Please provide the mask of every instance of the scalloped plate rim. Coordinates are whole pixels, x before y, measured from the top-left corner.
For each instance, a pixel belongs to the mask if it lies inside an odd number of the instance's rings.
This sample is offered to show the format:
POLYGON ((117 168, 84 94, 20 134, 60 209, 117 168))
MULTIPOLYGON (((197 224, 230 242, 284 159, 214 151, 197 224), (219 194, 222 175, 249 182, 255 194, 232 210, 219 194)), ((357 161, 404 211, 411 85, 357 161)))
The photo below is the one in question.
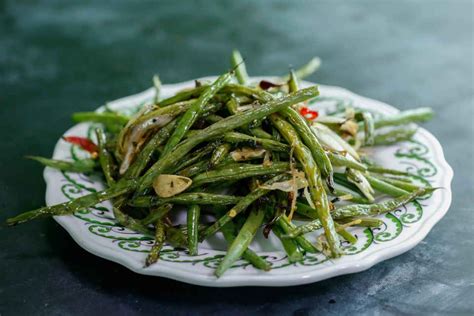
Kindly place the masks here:
MULTIPOLYGON (((87 251, 95 255, 120 264, 133 271, 140 274, 164 277, 196 285, 216 287, 251 286, 291 286, 312 283, 337 276, 364 271, 376 264, 406 252, 414 247, 424 239, 438 221, 447 213, 452 200, 451 183, 453 176, 453 170, 445 159, 442 147, 438 140, 424 128, 419 127, 417 133, 421 133, 429 142, 429 148, 433 150, 436 162, 443 174, 443 181, 446 185, 444 189, 442 201, 436 212, 422 221, 419 231, 388 247, 367 253, 362 259, 357 262, 320 266, 310 271, 298 273, 293 272, 285 275, 273 275, 263 272, 257 275, 246 275, 242 276, 237 274, 227 275, 219 279, 185 271, 162 265, 159 270, 144 269, 115 249, 97 246, 72 226, 68 221, 69 216, 55 216, 54 219, 70 234, 74 241, 87 251)), ((319 85, 320 88, 338 90, 344 94, 353 96, 361 100, 365 100, 380 107, 386 112, 397 113, 399 110, 392 106, 377 100, 363 97, 348 90, 337 86, 319 85)), ((50 168, 45 168, 43 175, 46 183, 46 204, 51 206, 54 193, 49 181, 54 181, 50 168)), ((113 102, 126 102, 128 98, 133 98, 148 94, 154 89, 150 88, 140 93, 118 99, 113 102)), ((192 80, 179 83, 165 85, 169 88, 174 89, 195 82, 192 80)), ((256 80, 264 78, 270 80, 275 77, 252 77, 256 80)), ((216 78, 216 76, 200 78, 204 80, 216 78)), ((59 140, 54 149, 55 154, 59 144, 59 140)), ((305 85, 314 85, 314 83, 304 82, 305 85)), ((74 125, 66 133, 75 127, 74 125)))

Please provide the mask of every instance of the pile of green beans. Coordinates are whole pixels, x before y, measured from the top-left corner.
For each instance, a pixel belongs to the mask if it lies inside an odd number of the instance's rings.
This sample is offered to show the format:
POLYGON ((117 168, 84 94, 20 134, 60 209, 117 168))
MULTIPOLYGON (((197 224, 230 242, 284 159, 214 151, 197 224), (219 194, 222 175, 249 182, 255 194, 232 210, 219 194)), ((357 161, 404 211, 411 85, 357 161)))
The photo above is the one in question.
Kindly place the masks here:
POLYGON ((107 188, 58 205, 48 206, 20 214, 7 220, 7 225, 15 225, 37 218, 71 214, 107 200, 112 202, 114 215, 118 224, 156 240, 143 265, 147 267, 159 261, 160 253, 166 245, 185 249, 191 257, 199 254, 199 243, 218 233, 222 233, 228 245, 228 250, 215 271, 215 276, 220 277, 238 260, 246 260, 256 268, 268 272, 272 264, 251 249, 251 243, 262 227, 265 235, 272 233, 278 238, 290 262, 302 261, 306 253, 324 252, 330 258, 342 256, 341 239, 354 244, 357 240, 349 228, 353 225, 373 227, 383 223, 376 216, 396 209, 434 190, 413 184, 408 173, 370 164, 360 147, 383 146, 411 139, 416 132, 413 126, 399 126, 429 120, 433 115, 430 108, 421 108, 381 117, 363 110, 347 108, 345 113, 337 112, 318 121, 317 117, 307 118, 305 102, 318 97, 319 92, 317 86, 301 89, 298 81, 318 69, 321 61, 316 56, 306 65, 272 82, 255 82, 248 75, 244 60, 237 50, 231 56, 232 69, 211 82, 196 82, 196 86, 179 92, 165 99, 161 98, 161 81, 157 75, 153 79, 156 96, 132 117, 112 111, 74 113, 73 122, 97 122, 101 127, 95 130, 94 139, 86 140, 90 156, 81 160, 66 161, 34 156, 28 157, 46 166, 66 172, 102 175, 107 188), (173 222, 171 215, 182 210, 186 209, 186 223, 173 222), (318 230, 321 234, 315 241, 303 235, 318 230), (214 222, 204 222, 202 214, 214 216, 214 222), (306 222, 298 226, 294 217, 306 222), (187 183, 182 188, 173 183, 187 183), (375 198, 386 198, 375 204, 375 198), (174 179, 167 182, 159 182, 163 179, 174 179), (168 193, 162 193, 165 185, 168 193))

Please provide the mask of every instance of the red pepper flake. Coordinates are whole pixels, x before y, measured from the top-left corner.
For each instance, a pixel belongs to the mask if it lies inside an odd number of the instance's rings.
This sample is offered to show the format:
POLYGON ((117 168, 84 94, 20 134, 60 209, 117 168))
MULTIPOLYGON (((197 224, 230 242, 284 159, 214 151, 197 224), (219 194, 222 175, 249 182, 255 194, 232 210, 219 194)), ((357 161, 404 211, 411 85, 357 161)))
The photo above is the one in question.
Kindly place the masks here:
POLYGON ((84 150, 88 152, 94 157, 98 155, 98 146, 89 139, 84 137, 72 136, 65 136, 64 135, 63 140, 72 144, 77 145, 83 149, 84 150))
POLYGON ((310 110, 309 108, 305 107, 301 107, 300 110, 300 114, 304 117, 309 120, 313 120, 317 118, 319 114, 317 111, 310 110))
POLYGON ((269 81, 263 80, 261 80, 259 84, 259 87, 263 90, 270 90, 268 89, 275 87, 279 87, 283 85, 279 84, 276 84, 269 81))

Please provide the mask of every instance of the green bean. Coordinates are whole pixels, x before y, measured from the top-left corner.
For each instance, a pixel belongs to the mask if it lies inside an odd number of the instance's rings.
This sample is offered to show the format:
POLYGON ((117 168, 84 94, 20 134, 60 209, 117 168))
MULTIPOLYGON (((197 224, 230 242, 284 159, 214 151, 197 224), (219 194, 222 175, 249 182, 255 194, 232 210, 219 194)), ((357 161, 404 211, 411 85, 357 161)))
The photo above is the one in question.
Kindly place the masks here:
POLYGON ((312 155, 324 178, 328 180, 328 185, 332 190, 333 184, 333 170, 331 162, 329 158, 316 137, 314 131, 310 127, 304 118, 293 108, 290 107, 285 109, 280 112, 293 126, 301 138, 303 142, 308 148, 311 152, 312 155))
POLYGON ((234 115, 238 113, 238 107, 239 105, 235 97, 232 96, 229 100, 230 101, 226 102, 226 107, 230 115, 234 115))
MULTIPOLYGON (((263 258, 249 248, 247 248, 242 255, 243 259, 249 262, 256 268, 261 270, 268 271, 271 269, 271 264, 263 258)), ((221 228, 221 232, 222 232, 226 240, 230 245, 235 239, 235 231, 233 223, 229 222, 221 228)))
MULTIPOLYGON (((251 134, 254 136, 265 139, 271 139, 273 135, 271 135, 265 131, 260 127, 256 127, 252 128, 242 127, 242 130, 251 134)), ((231 97, 229 101, 225 104, 228 110, 231 115, 234 115, 238 113, 238 103, 234 97, 231 97)))
MULTIPOLYGON (((132 117, 121 133, 123 135, 140 125, 144 125, 147 127, 152 127, 156 126, 156 123, 159 123, 160 119, 173 118, 181 114, 189 109, 196 100, 195 98, 190 100, 182 101, 171 105, 166 107, 154 107, 145 109, 136 114, 136 116, 132 117)), ((212 110, 215 106, 215 104, 211 103, 207 105, 207 110, 212 110)))
POLYGON ((167 226, 166 231, 167 243, 176 248, 179 248, 186 249, 187 245, 187 238, 183 231, 181 229, 167 226))
POLYGON ((184 176, 190 178, 206 171, 209 169, 209 162, 205 160, 202 160, 184 169, 180 170, 179 169, 178 175, 184 176))
POLYGON ((365 176, 369 182, 374 189, 378 191, 389 195, 395 197, 401 196, 407 194, 408 192, 382 180, 376 178, 369 175, 365 176))
POLYGON ((201 86, 184 90, 177 93, 173 96, 163 100, 159 101, 158 106, 161 107, 166 107, 175 104, 179 102, 187 101, 191 99, 199 97, 208 86, 209 85, 203 85, 201 86))
POLYGON ((157 104, 159 103, 160 96, 162 88, 162 84, 160 79, 158 75, 154 75, 153 78, 153 83, 155 90, 154 103, 157 104))
POLYGON ((386 126, 390 126, 406 124, 413 122, 422 122, 431 120, 434 114, 431 108, 426 107, 424 108, 420 108, 403 111, 397 114, 384 116, 375 120, 375 128, 378 128, 386 126))
POLYGON ((201 132, 201 130, 197 129, 192 129, 190 130, 189 130, 185 137, 186 138, 190 138, 195 136, 201 132))
POLYGON ((374 178, 381 180, 387 183, 397 187, 403 190, 410 192, 416 191, 416 190, 420 189, 420 186, 415 185, 409 182, 398 180, 400 179, 396 179, 380 176, 374 176, 374 178))
POLYGON ((366 171, 367 169, 368 168, 361 163, 355 160, 351 159, 348 158, 343 155, 336 152, 326 152, 327 155, 329 159, 333 166, 343 167, 347 167, 353 169, 361 171, 366 171))
POLYGON ((231 143, 244 143, 254 146, 252 147, 260 146, 265 149, 273 151, 289 152, 290 148, 288 145, 282 143, 271 139, 267 139, 255 137, 250 136, 242 133, 234 132, 229 132, 224 135, 224 141, 231 143))
POLYGON ((281 173, 289 170, 289 163, 285 162, 280 162, 278 163, 274 163, 270 166, 259 165, 238 163, 227 164, 221 168, 205 172, 194 177, 190 189, 200 186, 207 183, 238 180, 251 177, 272 174, 281 173))
POLYGON ((348 181, 348 180, 345 174, 339 173, 335 173, 334 175, 334 179, 337 184, 344 187, 344 188, 348 189, 352 192, 354 192, 358 194, 363 195, 363 194, 359 188, 353 183, 348 181))
MULTIPOLYGON (((224 215, 219 218, 216 222, 203 231, 199 240, 203 240, 208 237, 214 234, 221 229, 221 227, 229 222, 244 210, 255 201, 269 192, 270 190, 266 189, 262 187, 258 187, 258 188, 252 191, 247 195, 245 197, 241 198, 239 202, 233 207, 224 215)), ((287 175, 279 175, 267 181, 264 185, 271 185, 271 184, 282 180, 288 177, 287 175)))
POLYGON ((187 232, 188 244, 189 254, 193 256, 198 254, 198 233, 200 213, 200 208, 198 204, 193 204, 188 207, 187 213, 187 232))
POLYGON ((224 272, 234 264, 234 262, 238 260, 246 250, 256 234, 258 228, 259 228, 263 221, 265 213, 263 210, 258 209, 255 211, 251 211, 244 224, 240 230, 237 236, 231 244, 225 256, 215 271, 215 275, 218 277, 222 276, 224 272))
POLYGON ((342 254, 339 245, 339 239, 335 231, 334 223, 331 217, 327 196, 323 186, 320 174, 310 151, 301 141, 296 131, 291 125, 276 114, 272 114, 269 119, 286 140, 289 143, 293 145, 296 157, 301 163, 309 185, 309 191, 314 204, 318 213, 318 216, 321 220, 323 224, 326 237, 333 257, 338 257, 342 254))
POLYGON ((374 188, 372 188, 372 184, 368 179, 366 175, 365 176, 362 172, 353 169, 347 168, 346 170, 346 174, 347 180, 355 185, 363 194, 369 201, 369 202, 373 202, 374 200, 373 194, 375 193, 374 188))
POLYGON ((358 216, 375 216, 384 213, 392 211, 412 201, 416 198, 426 194, 435 190, 431 188, 422 188, 414 192, 405 194, 394 199, 374 204, 357 204, 345 206, 341 208, 337 209, 333 212, 333 216, 337 219, 358 216))
POLYGON ((106 139, 102 129, 98 128, 95 131, 98 143, 99 153, 99 162, 101 166, 106 182, 109 187, 115 183, 115 181, 112 175, 112 168, 113 164, 111 155, 105 147, 106 139))
POLYGON ((171 152, 163 156, 160 160, 150 167, 146 174, 140 180, 138 191, 140 193, 150 187, 155 177, 164 172, 185 156, 191 150, 197 145, 204 141, 223 134, 248 123, 255 119, 261 118, 296 103, 305 101, 318 95, 318 91, 316 87, 310 87, 289 95, 284 98, 278 99, 262 105, 257 108, 253 109, 234 115, 230 116, 219 122, 214 124, 203 130, 198 134, 182 142, 171 152))
POLYGON ((149 225, 157 222, 168 214, 171 210, 173 206, 172 204, 167 203, 159 206, 151 210, 149 214, 143 219, 141 221, 143 225, 149 225))
MULTIPOLYGON (((430 188, 423 188, 419 190, 399 197, 397 198, 379 203, 371 204, 353 204, 339 208, 332 212, 332 216, 335 220, 363 216, 374 216, 393 211, 417 198, 435 190, 430 188)), ((317 219, 306 224, 299 226, 288 234, 287 235, 291 238, 314 231, 322 227, 321 222, 317 219)))
MULTIPOLYGON (((276 128, 272 126, 272 138, 276 141, 281 142, 281 135, 276 128)), ((272 152, 272 157, 274 162, 279 162, 281 159, 281 153, 277 152, 272 152)))
POLYGON ((222 92, 226 93, 230 93, 239 94, 250 97, 251 98, 259 100, 263 100, 267 103, 269 101, 268 96, 272 97, 271 96, 271 95, 265 91, 238 84, 227 84, 222 90, 222 92), (264 98, 267 97, 267 99, 264 98))
POLYGON ((160 220, 156 222, 156 224, 155 241, 145 261, 145 267, 147 267, 154 263, 158 261, 160 253, 166 240, 165 226, 163 222, 163 221, 160 220))
POLYGON ((364 123, 364 145, 368 146, 372 146, 373 145, 375 141, 374 137, 375 129, 374 119, 371 113, 369 112, 362 112, 362 115, 364 123))
POLYGON ((209 167, 212 168, 219 164, 226 158, 230 151, 231 147, 232 146, 228 143, 224 143, 215 148, 213 152, 209 162, 209 167))
POLYGON ((112 132, 118 132, 129 120, 129 118, 115 112, 77 112, 72 114, 72 120, 77 123, 84 122, 94 122, 103 124, 107 130, 109 130, 112 132))
POLYGON ((285 238, 295 238, 304 234, 305 234, 318 230, 322 228, 322 224, 320 220, 316 219, 312 221, 302 225, 298 226, 285 235, 285 238))
POLYGON ((240 84, 244 85, 248 83, 249 79, 246 69, 245 63, 239 51, 237 50, 233 50, 231 60, 232 67, 235 68, 235 74, 237 79, 239 83, 240 84))
MULTIPOLYGON (((296 243, 305 251, 311 253, 317 253, 319 252, 316 247, 303 236, 297 236, 295 239, 296 243)), ((284 234, 287 234, 292 230, 296 228, 296 227, 284 214, 278 218, 277 223, 281 229, 284 234)))
POLYGON ((90 159, 88 158, 75 161, 67 161, 51 159, 43 157, 35 156, 26 156, 27 159, 35 160, 45 166, 63 171, 72 172, 82 173, 86 173, 93 172, 97 165, 96 159, 90 159))
MULTIPOLYGON (((304 65, 300 68, 295 71, 296 78, 303 79, 309 76, 315 72, 320 68, 321 63, 321 59, 318 57, 313 57, 308 63, 304 65)), ((287 76, 282 77, 282 81, 287 81, 289 78, 288 74, 287 76)))
POLYGON ((157 196, 143 196, 137 197, 129 201, 128 205, 135 207, 149 207, 162 205, 168 203, 183 205, 197 204, 200 205, 232 205, 237 203, 240 201, 241 197, 229 195, 216 194, 201 192, 192 192, 188 193, 183 193, 170 197, 165 198, 161 198, 157 196))
POLYGON ((288 83, 289 92, 294 92, 299 90, 299 82, 297 77, 293 69, 290 69, 290 71, 288 83))
POLYGON ((367 199, 363 197, 356 192, 352 191, 348 191, 337 189, 336 188, 332 194, 332 195, 338 198, 341 198, 350 195, 350 198, 347 199, 343 199, 354 203, 366 204, 370 204, 371 202, 367 199))
POLYGON ((72 214, 77 211, 93 206, 103 201, 111 199, 125 194, 134 190, 136 186, 135 181, 123 181, 103 191, 92 193, 64 203, 44 207, 34 210, 22 213, 12 218, 7 219, 7 225, 17 225, 33 219, 47 217, 57 215, 63 215, 72 214))
POLYGON ((207 121, 212 124, 213 123, 219 122, 219 121, 223 120, 223 117, 216 114, 210 114, 205 117, 206 121, 207 121))
POLYGON ((192 154, 192 155, 188 156, 186 160, 185 160, 180 164, 172 170, 173 172, 177 170, 181 170, 189 166, 194 164, 199 161, 203 160, 206 156, 211 155, 217 146, 219 144, 215 143, 211 143, 213 142, 209 143, 205 146, 199 149, 195 150, 192 154))
MULTIPOLYGON (((358 243, 357 242, 357 238, 349 232, 341 225, 337 223, 335 223, 336 228, 339 235, 345 239, 347 241, 352 244, 358 243)), ((302 237, 300 236, 299 236, 295 238, 302 237)))
POLYGON ((289 263, 293 263, 298 262, 303 260, 303 254, 298 247, 298 246, 295 240, 288 238, 284 238, 284 233, 280 227, 278 226, 273 226, 272 229, 273 232, 278 238, 282 244, 284 249, 287 254, 289 263))
POLYGON ((306 204, 299 202, 297 202, 296 205, 296 212, 307 217, 311 219, 318 219, 317 210, 313 208, 306 204))
POLYGON ((381 220, 376 218, 366 217, 350 217, 338 220, 338 222, 342 222, 343 224, 352 222, 359 219, 360 223, 356 226, 371 227, 379 227, 385 223, 381 220))
POLYGON ((182 140, 184 136, 194 123, 201 114, 205 106, 209 101, 232 77, 232 73, 229 72, 222 75, 211 85, 202 92, 197 101, 192 104, 191 106, 178 121, 178 125, 173 132, 164 148, 164 154, 167 154, 172 151, 175 146, 182 140))
POLYGON ((266 132, 266 131, 259 127, 254 127, 256 128, 251 128, 249 129, 249 133, 256 137, 263 139, 271 139, 272 137, 272 135, 266 132))
POLYGON ((396 180, 398 182, 402 182, 406 183, 413 184, 413 179, 404 177, 389 176, 385 175, 375 174, 374 176, 378 177, 385 180, 385 179, 396 180))
POLYGON ((145 235, 145 236, 150 237, 154 235, 152 231, 145 225, 139 220, 136 219, 122 212, 119 207, 114 206, 113 209, 113 213, 115 218, 120 225, 133 231, 138 232, 145 235))
MULTIPOLYGON (((335 188, 333 192, 329 193, 333 196, 340 198, 349 195, 351 196, 350 201, 356 203, 364 204, 371 203, 367 198, 363 197, 363 193, 359 189, 359 188, 352 183, 348 181, 346 176, 344 174, 336 173, 335 172, 334 177, 336 184, 343 188, 335 188)), ((327 192, 330 189, 325 188, 327 192)))
POLYGON ((401 175, 406 176, 410 176, 411 174, 407 172, 399 170, 392 169, 381 167, 382 166, 369 165, 367 168, 368 171, 372 173, 384 174, 401 175))
POLYGON ((379 134, 375 136, 374 141, 374 145, 390 145, 403 141, 410 140, 414 136, 418 129, 414 128, 409 128, 405 127, 403 128, 395 129, 383 134, 379 134))

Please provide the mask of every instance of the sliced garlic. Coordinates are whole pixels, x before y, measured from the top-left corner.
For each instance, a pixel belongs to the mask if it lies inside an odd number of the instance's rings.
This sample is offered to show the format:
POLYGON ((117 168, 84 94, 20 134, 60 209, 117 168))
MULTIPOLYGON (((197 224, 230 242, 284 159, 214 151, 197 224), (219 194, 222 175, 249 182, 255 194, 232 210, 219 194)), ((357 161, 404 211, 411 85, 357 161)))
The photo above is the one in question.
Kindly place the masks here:
POLYGON ((356 135, 358 131, 358 125, 355 121, 351 120, 347 120, 342 124, 340 128, 342 132, 343 131, 346 132, 352 136, 356 136, 356 135))
POLYGON ((243 161, 252 159, 257 158, 261 158, 265 155, 266 151, 265 149, 259 149, 247 147, 243 147, 235 150, 230 153, 231 156, 234 161, 243 161))
POLYGON ((155 191, 158 196, 164 198, 171 197, 180 193, 184 191, 192 184, 192 179, 182 176, 166 174, 162 174, 155 178, 153 183, 153 187, 155 191))

